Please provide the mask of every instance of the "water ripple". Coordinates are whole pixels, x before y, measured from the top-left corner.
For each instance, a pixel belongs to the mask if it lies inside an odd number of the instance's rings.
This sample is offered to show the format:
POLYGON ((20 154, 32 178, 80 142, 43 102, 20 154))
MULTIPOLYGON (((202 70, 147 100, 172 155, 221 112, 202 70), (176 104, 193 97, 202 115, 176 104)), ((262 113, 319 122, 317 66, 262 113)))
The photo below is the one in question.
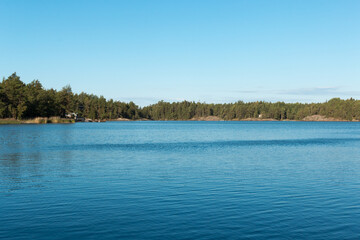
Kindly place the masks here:
POLYGON ((271 146, 282 146, 286 147, 293 146, 320 145, 329 145, 342 144, 352 142, 360 142, 360 138, 311 138, 307 139, 292 139, 270 140, 246 140, 220 141, 198 142, 153 143, 132 143, 116 144, 110 143, 88 144, 79 144, 56 146, 52 146, 48 148, 51 150, 96 150, 143 150, 169 150, 192 149, 217 148, 232 147, 271 146))

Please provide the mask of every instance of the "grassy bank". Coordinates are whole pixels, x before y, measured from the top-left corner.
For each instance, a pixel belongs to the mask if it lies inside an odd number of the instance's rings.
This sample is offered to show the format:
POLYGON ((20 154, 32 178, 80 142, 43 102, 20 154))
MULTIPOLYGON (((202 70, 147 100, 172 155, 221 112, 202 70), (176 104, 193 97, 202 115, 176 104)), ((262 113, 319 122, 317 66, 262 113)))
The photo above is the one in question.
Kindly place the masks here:
POLYGON ((75 123, 75 120, 73 119, 68 119, 57 117, 52 117, 48 118, 44 117, 39 117, 37 118, 24 120, 12 119, 9 118, 5 119, 0 119, 0 125, 9 124, 60 124, 71 123, 75 123))
POLYGON ((22 122, 20 120, 12 119, 0 119, 0 125, 9 124, 21 124, 22 122))

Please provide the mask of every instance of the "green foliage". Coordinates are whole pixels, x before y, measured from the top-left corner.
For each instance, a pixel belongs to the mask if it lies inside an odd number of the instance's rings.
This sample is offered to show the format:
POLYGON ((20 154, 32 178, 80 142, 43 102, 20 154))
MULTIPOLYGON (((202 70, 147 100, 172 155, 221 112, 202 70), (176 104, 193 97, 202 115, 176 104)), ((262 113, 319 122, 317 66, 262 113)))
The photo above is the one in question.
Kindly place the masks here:
POLYGON ((14 73, 1 83, 1 87, 3 94, 3 98, 5 99, 6 109, 12 118, 19 119, 21 119, 27 107, 26 104, 26 86, 15 73, 14 73))
POLYGON ((245 103, 241 101, 235 103, 225 104, 210 104, 190 102, 185 101, 169 103, 161 101, 153 105, 148 106, 141 109, 141 113, 148 118, 155 120, 188 120, 193 118, 195 119, 200 117, 215 116, 219 117, 225 120, 235 120, 260 118, 261 119, 290 120, 301 120, 308 116, 317 115, 321 115, 341 120, 360 120, 360 101, 352 99, 344 100, 336 98, 324 103, 313 103, 309 104, 297 103, 290 103, 278 102, 274 103, 264 102, 253 102, 245 103))
POLYGON ((64 117, 68 113, 76 112, 84 117, 98 120, 109 119, 125 118, 134 120, 143 118, 155 120, 185 120, 194 119, 211 116, 215 116, 225 120, 237 120, 253 118, 284 120, 300 120, 308 116, 315 115, 321 115, 338 119, 349 120, 360 120, 360 101, 352 99, 344 100, 338 98, 334 98, 324 103, 310 103, 312 104, 278 102, 274 103, 260 101, 247 103, 240 101, 235 103, 219 104, 210 104, 185 101, 172 103, 161 101, 155 104, 142 108, 138 107, 135 103, 131 102, 127 103, 111 100, 107 100, 102 96, 99 97, 95 95, 86 93, 74 94, 70 86, 65 86, 62 90, 58 91, 51 89, 46 90, 37 79, 28 84, 23 83, 18 76, 14 73, 6 79, 4 78, 0 84, 0 118, 12 118, 16 119, 41 117, 46 118, 54 116, 64 117))

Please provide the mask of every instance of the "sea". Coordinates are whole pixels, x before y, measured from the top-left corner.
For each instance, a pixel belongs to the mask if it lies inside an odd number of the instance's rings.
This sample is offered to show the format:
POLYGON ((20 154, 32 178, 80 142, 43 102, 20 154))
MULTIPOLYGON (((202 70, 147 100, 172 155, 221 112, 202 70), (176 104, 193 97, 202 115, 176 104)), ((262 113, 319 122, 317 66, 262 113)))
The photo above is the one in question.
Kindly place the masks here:
POLYGON ((12 240, 21 239, 200 239, 360 239, 360 122, 282 122, 220 121, 216 122, 194 121, 130 121, 121 122, 27 125, 0 125, 0 239, 12 240))

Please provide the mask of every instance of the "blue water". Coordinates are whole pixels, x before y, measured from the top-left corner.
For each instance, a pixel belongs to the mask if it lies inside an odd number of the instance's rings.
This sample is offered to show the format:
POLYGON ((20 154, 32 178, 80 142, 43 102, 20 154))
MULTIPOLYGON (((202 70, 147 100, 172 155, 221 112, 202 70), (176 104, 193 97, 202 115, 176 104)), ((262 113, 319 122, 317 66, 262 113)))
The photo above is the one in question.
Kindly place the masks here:
POLYGON ((360 239, 360 123, 331 122, 125 122, 109 122, 105 123, 80 123, 69 125, 0 125, 0 239, 227 239, 360 239))

